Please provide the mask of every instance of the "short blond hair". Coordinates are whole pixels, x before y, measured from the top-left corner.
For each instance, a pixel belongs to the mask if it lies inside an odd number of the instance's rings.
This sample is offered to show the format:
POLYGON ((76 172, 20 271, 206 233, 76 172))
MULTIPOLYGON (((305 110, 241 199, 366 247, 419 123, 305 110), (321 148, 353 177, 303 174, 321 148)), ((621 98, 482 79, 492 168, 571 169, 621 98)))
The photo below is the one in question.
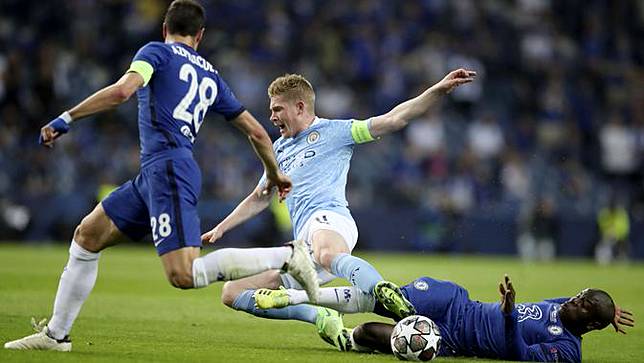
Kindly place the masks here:
POLYGON ((268 97, 283 96, 290 100, 300 101, 301 99, 307 105, 312 113, 314 113, 315 93, 311 84, 306 78, 298 74, 286 74, 275 79, 268 87, 268 97))

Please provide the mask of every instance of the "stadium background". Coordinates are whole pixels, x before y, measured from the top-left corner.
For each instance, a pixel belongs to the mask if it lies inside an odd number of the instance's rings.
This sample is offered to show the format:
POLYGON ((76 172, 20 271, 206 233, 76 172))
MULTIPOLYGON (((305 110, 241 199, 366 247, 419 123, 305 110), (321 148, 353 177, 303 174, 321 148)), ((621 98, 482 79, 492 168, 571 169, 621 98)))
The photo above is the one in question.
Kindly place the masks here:
MULTIPOLYGON (((247 108, 261 120, 275 139, 277 132, 268 121, 266 87, 273 78, 286 72, 299 72, 311 80, 317 91, 317 114, 324 117, 363 118, 389 110, 395 104, 416 94, 455 67, 473 68, 480 74, 476 83, 457 89, 438 109, 398 133, 376 143, 356 148, 349 177, 348 200, 361 230, 359 249, 518 254, 517 242, 526 234, 547 235, 555 241, 557 256, 591 256, 600 235, 597 226, 599 212, 612 202, 628 211, 630 257, 644 258, 644 67, 644 4, 640 1, 517 0, 513 1, 426 0, 422 1, 237 1, 203 1, 208 15, 207 33, 199 50, 217 67, 247 108)), ((111 185, 119 184, 136 175, 139 166, 135 99, 115 111, 78 122, 52 151, 36 146, 40 126, 97 89, 117 79, 126 70, 135 51, 149 40, 159 40, 165 1, 32 1, 2 0, 0 6, 0 240, 69 240, 74 227, 111 185)), ((216 224, 256 185, 261 167, 239 132, 211 114, 198 138, 195 154, 204 173, 200 208, 204 229, 216 224)), ((269 211, 227 236, 225 245, 271 244, 289 238, 269 211)))

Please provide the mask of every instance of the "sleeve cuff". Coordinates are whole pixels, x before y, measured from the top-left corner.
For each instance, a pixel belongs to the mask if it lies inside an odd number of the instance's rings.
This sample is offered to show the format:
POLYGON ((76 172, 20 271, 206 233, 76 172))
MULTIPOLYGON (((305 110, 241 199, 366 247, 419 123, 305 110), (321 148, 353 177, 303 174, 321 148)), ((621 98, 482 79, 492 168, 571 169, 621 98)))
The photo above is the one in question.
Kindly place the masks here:
POLYGON ((226 120, 226 121, 230 121, 234 119, 246 110, 244 106, 241 107, 241 108, 234 112, 226 115, 224 116, 226 120))

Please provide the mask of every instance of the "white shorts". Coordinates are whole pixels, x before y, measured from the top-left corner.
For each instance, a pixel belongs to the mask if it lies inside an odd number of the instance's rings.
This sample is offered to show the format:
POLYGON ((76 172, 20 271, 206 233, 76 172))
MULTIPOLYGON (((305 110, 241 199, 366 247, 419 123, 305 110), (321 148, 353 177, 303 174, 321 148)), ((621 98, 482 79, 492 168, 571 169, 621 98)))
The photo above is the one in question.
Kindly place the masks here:
MULTIPOLYGON (((307 245, 318 274, 318 280, 321 286, 337 278, 327 271, 320 265, 316 262, 313 256, 312 239, 315 232, 321 230, 330 230, 340 234, 343 238, 347 246, 350 254, 357 243, 358 235, 357 227, 354 220, 338 213, 325 210, 321 210, 313 213, 307 221, 297 237, 299 239, 304 241, 307 245)), ((287 288, 302 289, 300 285, 293 277, 288 274, 282 274, 282 283, 287 288)))

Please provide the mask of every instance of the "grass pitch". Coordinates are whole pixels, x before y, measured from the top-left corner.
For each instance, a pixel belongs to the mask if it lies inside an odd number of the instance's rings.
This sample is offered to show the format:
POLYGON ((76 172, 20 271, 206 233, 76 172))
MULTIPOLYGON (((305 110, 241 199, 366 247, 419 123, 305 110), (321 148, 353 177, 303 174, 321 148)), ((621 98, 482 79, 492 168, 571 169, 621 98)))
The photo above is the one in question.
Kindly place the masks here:
MULTIPOLYGON (((101 258, 97 284, 84 306, 72 332, 73 353, 43 352, 17 352, 0 349, 0 362, 130 362, 139 361, 172 362, 182 361, 227 362, 255 361, 270 362, 396 362, 394 356, 337 352, 318 338, 313 326, 299 322, 262 320, 224 307, 219 300, 222 284, 215 284, 205 289, 182 291, 172 288, 165 280, 161 264, 153 248, 122 246, 104 252, 101 258)), ((544 264, 524 264, 514 259, 467 257, 435 256, 419 254, 412 255, 394 254, 362 254, 388 279, 403 284, 423 275, 455 281, 469 289, 471 298, 487 301, 497 300, 497 285, 504 273, 511 274, 516 288, 518 301, 535 301, 549 297, 568 296, 587 286, 606 289, 620 305, 633 311, 636 321, 644 316, 644 265, 638 264, 599 267, 587 261, 568 261, 544 264)), ((67 247, 61 246, 0 244, 0 341, 4 342, 30 334, 30 317, 50 317, 59 276, 67 259, 67 247)), ((583 359, 589 362, 644 362, 644 330, 636 326, 625 336, 616 334, 611 328, 588 334, 583 342, 583 359)), ((347 327, 372 320, 386 321, 370 313, 344 317, 347 327)), ((440 358, 442 362, 471 360, 440 358)))

